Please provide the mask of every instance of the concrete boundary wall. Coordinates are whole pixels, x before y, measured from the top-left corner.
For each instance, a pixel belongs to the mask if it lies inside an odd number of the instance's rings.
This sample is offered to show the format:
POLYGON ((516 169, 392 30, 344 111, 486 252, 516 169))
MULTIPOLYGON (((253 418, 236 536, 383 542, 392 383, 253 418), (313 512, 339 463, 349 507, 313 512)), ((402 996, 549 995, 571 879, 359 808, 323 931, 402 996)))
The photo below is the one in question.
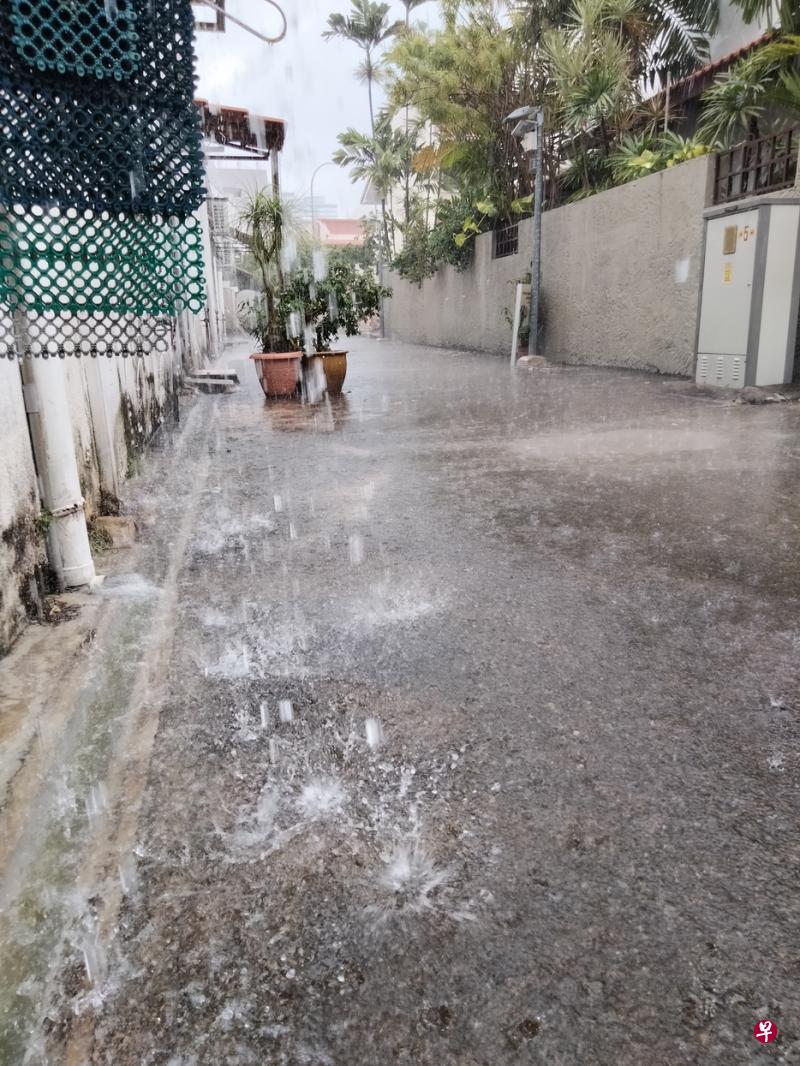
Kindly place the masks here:
MULTIPOLYGON (((543 289, 545 354, 555 361, 636 368, 683 375, 692 373, 703 252, 704 212, 709 193, 714 158, 703 157, 543 214, 543 289)), ((531 221, 520 223, 518 254, 493 260, 493 234, 478 237, 472 265, 462 274, 447 266, 418 287, 392 274, 388 281, 394 296, 387 302, 389 335, 396 340, 509 355, 515 283, 530 271, 531 221)))
POLYGON ((39 576, 46 561, 44 537, 37 522, 41 506, 25 411, 19 365, 15 362, 0 358, 0 525, 0 655, 8 648, 26 622, 28 615, 33 612, 39 576))
MULTIPOLYGON (((181 376, 221 354, 225 342, 221 279, 213 257, 208 234, 207 208, 201 208, 207 289, 207 308, 198 315, 183 311, 173 332, 173 343, 165 352, 152 352, 142 357, 66 358, 65 364, 75 450, 87 514, 90 518, 100 510, 102 492, 117 496, 130 473, 135 469, 135 460, 155 431, 175 411, 181 376)), ((0 364, 0 568, 0 657, 7 651, 36 608, 47 565, 42 508, 28 428, 19 365, 15 360, 1 359, 0 364)))

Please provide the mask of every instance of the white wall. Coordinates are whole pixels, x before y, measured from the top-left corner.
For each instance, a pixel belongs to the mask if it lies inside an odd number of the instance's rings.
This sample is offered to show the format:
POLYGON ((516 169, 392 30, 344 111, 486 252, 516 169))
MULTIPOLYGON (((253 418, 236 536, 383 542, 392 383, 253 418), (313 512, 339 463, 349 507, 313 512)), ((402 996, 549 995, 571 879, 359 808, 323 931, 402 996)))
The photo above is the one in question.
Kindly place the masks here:
POLYGON ((36 525, 36 518, 41 510, 24 406, 19 367, 16 361, 2 359, 0 366, 0 655, 8 648, 26 621, 25 601, 29 598, 31 581, 45 559, 44 540, 36 525))
MULTIPOLYGON (((226 339, 222 281, 211 254, 206 206, 199 212, 203 230, 207 292, 207 310, 198 314, 184 312, 167 339, 166 350, 156 350, 142 357, 71 357, 65 360, 75 450, 88 517, 97 512, 101 503, 101 490, 118 496, 135 458, 162 422, 170 417, 182 374, 202 365, 221 354, 226 339)), ((18 362, 0 358, 0 610, 0 656, 6 651, 26 622, 31 580, 39 576, 46 561, 45 542, 36 520, 41 510, 26 417, 18 362)))

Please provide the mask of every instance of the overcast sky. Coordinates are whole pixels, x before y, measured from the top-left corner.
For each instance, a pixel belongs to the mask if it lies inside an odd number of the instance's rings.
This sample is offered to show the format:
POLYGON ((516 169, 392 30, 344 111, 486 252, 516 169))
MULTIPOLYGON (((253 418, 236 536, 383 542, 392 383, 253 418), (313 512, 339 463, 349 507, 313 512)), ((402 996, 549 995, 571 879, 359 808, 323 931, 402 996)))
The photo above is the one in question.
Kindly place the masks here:
MULTIPOLYGON (((312 173, 317 165, 331 158, 338 133, 350 125, 366 132, 370 126, 366 86, 357 79, 354 72, 362 56, 356 46, 340 40, 324 41, 321 36, 331 11, 348 12, 350 0, 279 0, 290 24, 287 36, 280 44, 269 46, 229 22, 225 35, 200 31, 196 36, 198 57, 199 95, 211 103, 248 108, 251 112, 281 118, 288 122, 286 146, 282 156, 282 178, 285 191, 298 196, 308 195, 312 173)), ((342 215, 363 213, 359 207, 362 184, 353 185, 346 170, 331 165, 321 170, 315 181, 315 194, 340 205, 342 215)), ((281 23, 276 11, 260 0, 228 0, 227 10, 267 34, 275 34, 281 23)), ((417 9, 415 20, 435 21, 437 5, 434 1, 417 9)), ((401 18, 404 10, 400 2, 393 3, 392 17, 401 18)))

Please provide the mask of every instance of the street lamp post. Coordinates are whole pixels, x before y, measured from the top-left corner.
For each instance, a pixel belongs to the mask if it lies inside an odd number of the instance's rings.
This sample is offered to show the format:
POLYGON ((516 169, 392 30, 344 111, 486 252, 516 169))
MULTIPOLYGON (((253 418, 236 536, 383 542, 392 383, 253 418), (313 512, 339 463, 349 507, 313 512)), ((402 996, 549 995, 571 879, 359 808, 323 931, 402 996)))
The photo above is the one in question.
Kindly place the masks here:
POLYGON ((312 243, 315 238, 315 213, 314 190, 314 184, 316 177, 320 170, 327 166, 337 165, 331 161, 326 161, 317 166, 312 175, 310 186, 311 210, 311 229, 312 243))
POLYGON ((543 185, 543 128, 544 116, 543 109, 538 108, 535 115, 536 129, 527 135, 535 138, 534 150, 530 160, 535 169, 532 261, 531 280, 531 293, 529 313, 529 327, 528 354, 532 356, 539 355, 539 337, 541 310, 541 232, 543 185))
POLYGON ((513 134, 521 139, 522 146, 530 161, 531 169, 535 174, 534 191, 533 233, 531 268, 531 286, 529 312, 529 325, 528 354, 532 356, 539 354, 539 338, 541 311, 541 223, 543 192, 543 140, 544 110, 540 107, 521 107, 505 118, 504 123, 516 122, 513 134))

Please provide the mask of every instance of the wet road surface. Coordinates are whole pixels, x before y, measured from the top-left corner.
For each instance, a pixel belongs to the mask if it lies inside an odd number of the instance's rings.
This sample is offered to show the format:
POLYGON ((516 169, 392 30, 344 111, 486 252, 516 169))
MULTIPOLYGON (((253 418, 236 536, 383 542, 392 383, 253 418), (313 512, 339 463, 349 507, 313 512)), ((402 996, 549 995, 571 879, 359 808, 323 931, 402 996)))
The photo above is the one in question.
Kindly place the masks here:
POLYGON ((343 397, 314 407, 264 402, 250 365, 233 355, 243 386, 232 396, 200 396, 130 488, 130 504, 144 520, 142 543, 103 592, 106 614, 88 656, 77 727, 53 743, 59 772, 42 775, 37 812, 2 883, 0 932, 11 966, 0 993, 6 1062, 181 1066, 232 1064, 342 1066, 726 1064, 800 1061, 798 910, 799 405, 736 406, 696 396, 689 384, 641 374, 570 368, 512 372, 493 357, 357 341, 343 397), (778 1023, 780 1039, 766 1051, 752 1038, 753 1024, 766 1016, 778 1023))

